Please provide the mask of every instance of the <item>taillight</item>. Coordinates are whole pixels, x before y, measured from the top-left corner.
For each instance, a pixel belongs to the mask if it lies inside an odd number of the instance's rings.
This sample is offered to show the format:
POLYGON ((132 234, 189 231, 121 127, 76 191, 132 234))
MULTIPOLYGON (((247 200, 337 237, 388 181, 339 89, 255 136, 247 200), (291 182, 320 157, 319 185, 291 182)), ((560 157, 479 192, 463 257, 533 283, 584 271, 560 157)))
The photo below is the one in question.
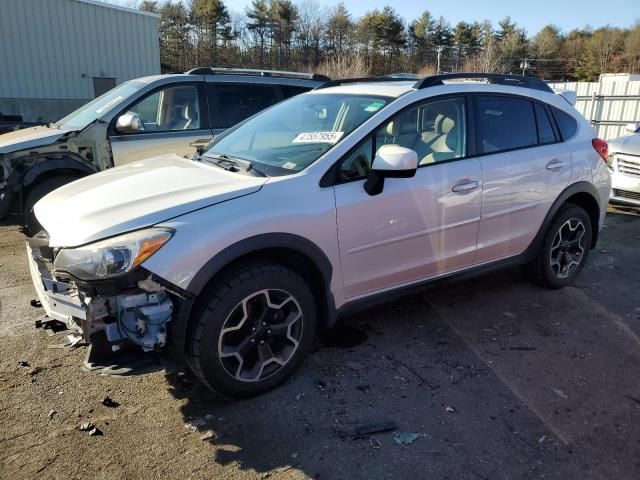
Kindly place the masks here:
POLYGON ((608 156, 608 144, 605 140, 598 138, 593 138, 592 143, 593 147, 599 155, 603 160, 603 161, 607 162, 608 156))

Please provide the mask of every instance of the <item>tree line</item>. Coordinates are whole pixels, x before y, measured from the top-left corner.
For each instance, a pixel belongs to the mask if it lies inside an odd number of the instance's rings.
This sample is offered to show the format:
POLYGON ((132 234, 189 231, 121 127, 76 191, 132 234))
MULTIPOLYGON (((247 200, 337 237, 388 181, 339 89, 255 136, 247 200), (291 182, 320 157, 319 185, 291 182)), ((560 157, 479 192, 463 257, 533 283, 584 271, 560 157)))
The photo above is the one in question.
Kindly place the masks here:
POLYGON ((162 72, 181 72, 197 66, 237 67, 291 70, 324 73, 334 78, 408 72, 423 74, 455 71, 521 73, 551 80, 597 81, 600 73, 623 72, 640 73, 640 22, 627 29, 609 27, 575 29, 565 34, 557 25, 549 24, 532 36, 508 16, 494 25, 488 20, 470 23, 462 21, 453 26, 443 17, 436 18, 428 11, 422 12, 419 17, 407 22, 390 6, 372 10, 356 19, 342 2, 331 8, 324 8, 315 0, 253 0, 243 12, 231 12, 222 0, 142 0, 137 8, 161 14, 159 38, 162 72))

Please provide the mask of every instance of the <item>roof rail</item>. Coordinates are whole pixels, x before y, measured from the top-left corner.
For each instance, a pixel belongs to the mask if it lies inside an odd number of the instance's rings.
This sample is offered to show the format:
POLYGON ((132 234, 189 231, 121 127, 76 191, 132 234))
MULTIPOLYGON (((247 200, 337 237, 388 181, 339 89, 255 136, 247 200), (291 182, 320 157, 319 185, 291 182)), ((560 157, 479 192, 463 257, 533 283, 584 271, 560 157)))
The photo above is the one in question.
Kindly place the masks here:
POLYGON ((553 91, 546 82, 538 78, 518 75, 495 73, 452 73, 450 74, 432 75, 419 80, 413 87, 417 89, 421 89, 435 86, 444 85, 444 80, 461 79, 486 79, 488 83, 529 88, 552 93, 553 91))
POLYGON ((323 81, 325 82, 330 80, 330 78, 324 75, 319 74, 295 72, 270 70, 253 69, 231 68, 201 67, 197 67, 186 72, 186 74, 197 75, 209 75, 213 74, 220 75, 246 75, 253 76, 274 77, 298 79, 323 81))
POLYGON ((375 77, 362 77, 350 78, 342 79, 330 80, 316 87, 314 90, 343 85, 357 83, 391 82, 409 82, 416 79, 399 77, 385 76, 379 76, 375 77))

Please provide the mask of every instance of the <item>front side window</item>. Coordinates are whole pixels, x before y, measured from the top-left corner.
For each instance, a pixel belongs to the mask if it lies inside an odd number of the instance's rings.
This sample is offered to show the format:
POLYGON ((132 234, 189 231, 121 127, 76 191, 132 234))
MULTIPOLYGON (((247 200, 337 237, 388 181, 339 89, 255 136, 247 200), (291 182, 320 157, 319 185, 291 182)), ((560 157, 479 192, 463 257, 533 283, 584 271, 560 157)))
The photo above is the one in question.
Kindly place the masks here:
POLYGON ((502 96, 481 96, 477 97, 476 121, 481 153, 494 153, 537 145, 538 141, 536 125, 534 114, 533 105, 531 101, 519 98, 502 96))
POLYGON ((235 125, 255 114, 278 102, 276 87, 269 85, 245 84, 208 84, 208 94, 210 105, 212 105, 212 112, 211 117, 212 127, 218 129, 225 129, 235 125))
POLYGON ((163 132, 200 129, 200 112, 197 86, 192 85, 182 85, 169 87, 156 91, 133 104, 127 111, 139 117, 142 127, 142 132, 163 132))
POLYGON ((288 175, 304 169, 345 138, 351 132, 382 109, 390 100, 386 97, 351 94, 305 94, 290 98, 255 116, 244 123, 217 138, 203 156, 205 161, 209 157, 232 157, 250 162, 255 168, 270 176, 288 175))
POLYGON ((461 158, 466 155, 466 114, 464 97, 456 97, 424 102, 398 113, 377 130, 373 136, 364 142, 356 150, 345 157, 340 165, 339 174, 341 180, 350 180, 365 177, 371 169, 372 157, 383 145, 394 144, 417 151, 419 165, 426 165, 461 158))

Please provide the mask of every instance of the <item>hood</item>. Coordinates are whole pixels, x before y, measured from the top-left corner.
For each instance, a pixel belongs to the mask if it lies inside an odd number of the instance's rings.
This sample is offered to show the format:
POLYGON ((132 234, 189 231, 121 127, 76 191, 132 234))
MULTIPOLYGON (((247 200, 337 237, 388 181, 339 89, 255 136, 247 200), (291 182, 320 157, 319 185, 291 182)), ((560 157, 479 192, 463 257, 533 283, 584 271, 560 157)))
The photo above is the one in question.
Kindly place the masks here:
POLYGON ((70 247, 84 244, 118 234, 148 226, 218 203, 258 191, 268 178, 254 177, 226 171, 217 167, 193 161, 174 155, 167 155, 152 158, 97 173, 68 184, 48 194, 35 205, 34 211, 37 218, 49 235, 51 247, 70 247))
POLYGON ((0 135, 0 154, 5 154, 52 144, 69 131, 43 126, 38 126, 15 131, 0 135))
POLYGON ((640 134, 632 134, 620 137, 608 141, 609 147, 609 151, 612 153, 624 153, 634 155, 640 155, 640 134))

